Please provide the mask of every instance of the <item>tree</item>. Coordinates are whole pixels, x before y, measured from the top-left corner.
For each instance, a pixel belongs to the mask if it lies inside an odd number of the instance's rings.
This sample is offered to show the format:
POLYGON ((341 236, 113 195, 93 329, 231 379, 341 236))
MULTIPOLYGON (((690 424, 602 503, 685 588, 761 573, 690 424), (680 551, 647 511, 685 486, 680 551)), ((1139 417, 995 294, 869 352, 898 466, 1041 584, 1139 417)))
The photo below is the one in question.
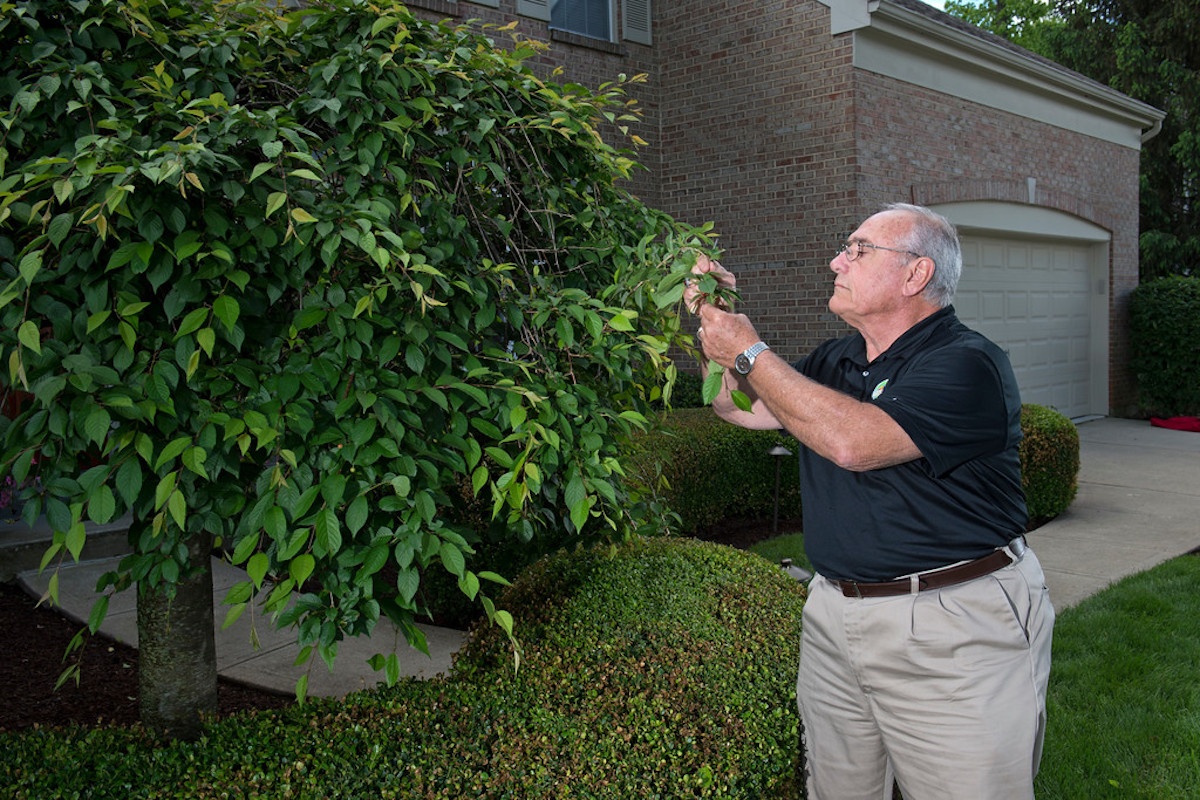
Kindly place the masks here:
POLYGON ((1143 0, 1056 0, 1052 5, 1031 0, 988 0, 978 3, 948 2, 946 10, 1030 49, 1065 66, 1166 112, 1161 131, 1144 145, 1141 162, 1140 239, 1141 276, 1143 280, 1170 274, 1193 275, 1200 260, 1200 30, 1196 26, 1194 4, 1183 0, 1150 3, 1143 0))
POLYGON ((945 11, 1004 38, 1032 51, 1043 54, 1046 48, 1044 41, 1048 31, 1061 23, 1053 14, 1051 3, 1047 0, 983 0, 977 3, 966 0, 946 0, 945 11))
MULTIPOLYGON (((27 519, 44 513, 55 533, 42 567, 81 556, 85 524, 132 514, 131 553, 101 584, 105 593, 137 585, 142 653, 142 716, 155 729, 186 737, 215 699, 209 555, 214 545, 228 550, 250 579, 230 591, 228 624, 261 601, 280 625, 295 625, 304 653, 332 664, 342 637, 368 634, 382 617, 395 620, 418 648, 424 585, 442 571, 512 637, 514 620, 490 600, 484 586, 505 580, 478 557, 490 535, 536 547, 628 532, 645 524, 640 497, 622 479, 620 447, 674 382, 668 348, 685 344, 677 311, 691 251, 707 238, 641 203, 620 186, 637 163, 600 139, 598 126, 626 135, 635 113, 620 81, 593 90, 539 80, 525 63, 538 47, 514 36, 507 52, 476 30, 418 21, 400 4, 347 0, 282 11, 254 2, 203 0, 32 0, 0 6, 0 42, 7 61, 0 87, 0 337, 9 387, 32 396, 14 419, 2 419, 2 473, 25 485, 27 519)), ((374 662, 393 681, 399 670, 394 652, 374 662)), ((105 614, 107 593, 91 614, 93 632, 105 614)))

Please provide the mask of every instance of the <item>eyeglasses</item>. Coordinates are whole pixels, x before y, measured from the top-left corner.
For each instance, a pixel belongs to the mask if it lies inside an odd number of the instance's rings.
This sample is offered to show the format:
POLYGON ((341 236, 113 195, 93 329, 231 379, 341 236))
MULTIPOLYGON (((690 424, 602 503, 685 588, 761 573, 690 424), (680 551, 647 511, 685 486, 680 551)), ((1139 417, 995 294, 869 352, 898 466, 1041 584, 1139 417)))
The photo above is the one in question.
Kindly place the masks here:
POLYGON ((917 258, 923 258, 921 254, 909 250, 887 247, 856 240, 843 243, 838 249, 835 255, 845 255, 846 259, 851 262, 858 260, 863 254, 864 248, 907 254, 917 258))

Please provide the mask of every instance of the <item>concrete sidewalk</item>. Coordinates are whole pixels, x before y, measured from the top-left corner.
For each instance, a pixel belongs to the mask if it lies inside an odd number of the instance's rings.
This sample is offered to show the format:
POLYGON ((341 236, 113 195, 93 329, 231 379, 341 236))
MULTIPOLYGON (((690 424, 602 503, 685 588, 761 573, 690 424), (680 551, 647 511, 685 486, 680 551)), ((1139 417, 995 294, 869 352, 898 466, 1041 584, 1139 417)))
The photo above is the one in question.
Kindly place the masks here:
POLYGON ((1027 537, 1044 568, 1053 603, 1058 610, 1070 607, 1122 578, 1150 568, 1172 558, 1200 548, 1200 433, 1155 428, 1145 421, 1106 418, 1080 424, 1081 464, 1078 495, 1067 511, 1027 537))
MULTIPOLYGON (((1042 563, 1055 607, 1062 611, 1118 580, 1200 547, 1200 434, 1155 428, 1145 421, 1103 419, 1080 424, 1081 454, 1080 486, 1077 498, 1065 514, 1030 534, 1029 541, 1042 563)), ((466 640, 463 632, 423 625, 431 656, 412 650, 392 626, 382 624, 372 639, 342 641, 333 674, 315 656, 310 668, 293 665, 298 652, 293 631, 276 631, 261 617, 252 625, 249 611, 228 630, 219 630, 226 614, 220 600, 231 583, 246 579, 244 573, 214 558, 215 610, 218 668, 223 676, 254 687, 290 694, 299 676, 309 670, 309 694, 316 696, 338 696, 375 685, 382 678, 365 661, 377 652, 398 652, 403 675, 425 677, 448 672, 452 656, 466 640)), ((61 568, 58 586, 64 614, 85 621, 91 609, 97 579, 120 559, 108 558, 61 568)), ((113 597, 102 633, 136 646, 136 608, 132 591, 113 597)), ((45 591, 49 575, 27 569, 16 576, 29 592, 39 596, 45 591)))

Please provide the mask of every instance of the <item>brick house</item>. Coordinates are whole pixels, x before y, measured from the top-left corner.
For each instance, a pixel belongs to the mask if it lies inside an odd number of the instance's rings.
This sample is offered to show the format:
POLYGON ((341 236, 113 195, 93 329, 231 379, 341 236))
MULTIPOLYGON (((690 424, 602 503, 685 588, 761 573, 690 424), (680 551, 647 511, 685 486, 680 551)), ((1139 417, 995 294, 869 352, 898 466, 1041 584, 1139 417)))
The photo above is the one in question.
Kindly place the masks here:
POLYGON ((649 168, 632 186, 644 201, 692 224, 713 220, 723 249, 722 262, 737 274, 746 311, 775 350, 790 359, 847 328, 825 308, 833 286, 829 264, 838 243, 865 217, 890 201, 931 205, 958 226, 964 247, 964 273, 954 305, 961 317, 1009 350, 1026 401, 1052 406, 1074 418, 1125 412, 1135 397, 1128 357, 1127 300, 1138 279, 1138 174, 1141 143, 1156 133, 1163 113, 915 0, 627 0, 411 0, 408 5, 423 16, 504 23, 518 18, 522 35, 550 42, 544 64, 563 67, 565 79, 595 86, 621 73, 650 76, 636 94, 646 118, 638 133, 650 143, 638 159, 649 168))

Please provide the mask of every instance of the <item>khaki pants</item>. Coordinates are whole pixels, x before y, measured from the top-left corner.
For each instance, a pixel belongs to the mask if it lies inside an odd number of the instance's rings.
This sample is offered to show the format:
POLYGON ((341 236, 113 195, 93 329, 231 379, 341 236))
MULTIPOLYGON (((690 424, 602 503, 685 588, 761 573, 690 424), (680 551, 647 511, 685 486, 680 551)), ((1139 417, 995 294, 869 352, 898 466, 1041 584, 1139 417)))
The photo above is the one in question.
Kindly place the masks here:
POLYGON ((849 598, 818 574, 812 581, 803 614, 802 639, 797 695, 804 728, 810 800, 890 800, 893 769, 906 800, 1019 800, 1033 797, 1033 782, 1041 756, 1054 615, 1039 562, 1031 550, 1019 561, 990 575, 947 588, 887 598, 849 598))

